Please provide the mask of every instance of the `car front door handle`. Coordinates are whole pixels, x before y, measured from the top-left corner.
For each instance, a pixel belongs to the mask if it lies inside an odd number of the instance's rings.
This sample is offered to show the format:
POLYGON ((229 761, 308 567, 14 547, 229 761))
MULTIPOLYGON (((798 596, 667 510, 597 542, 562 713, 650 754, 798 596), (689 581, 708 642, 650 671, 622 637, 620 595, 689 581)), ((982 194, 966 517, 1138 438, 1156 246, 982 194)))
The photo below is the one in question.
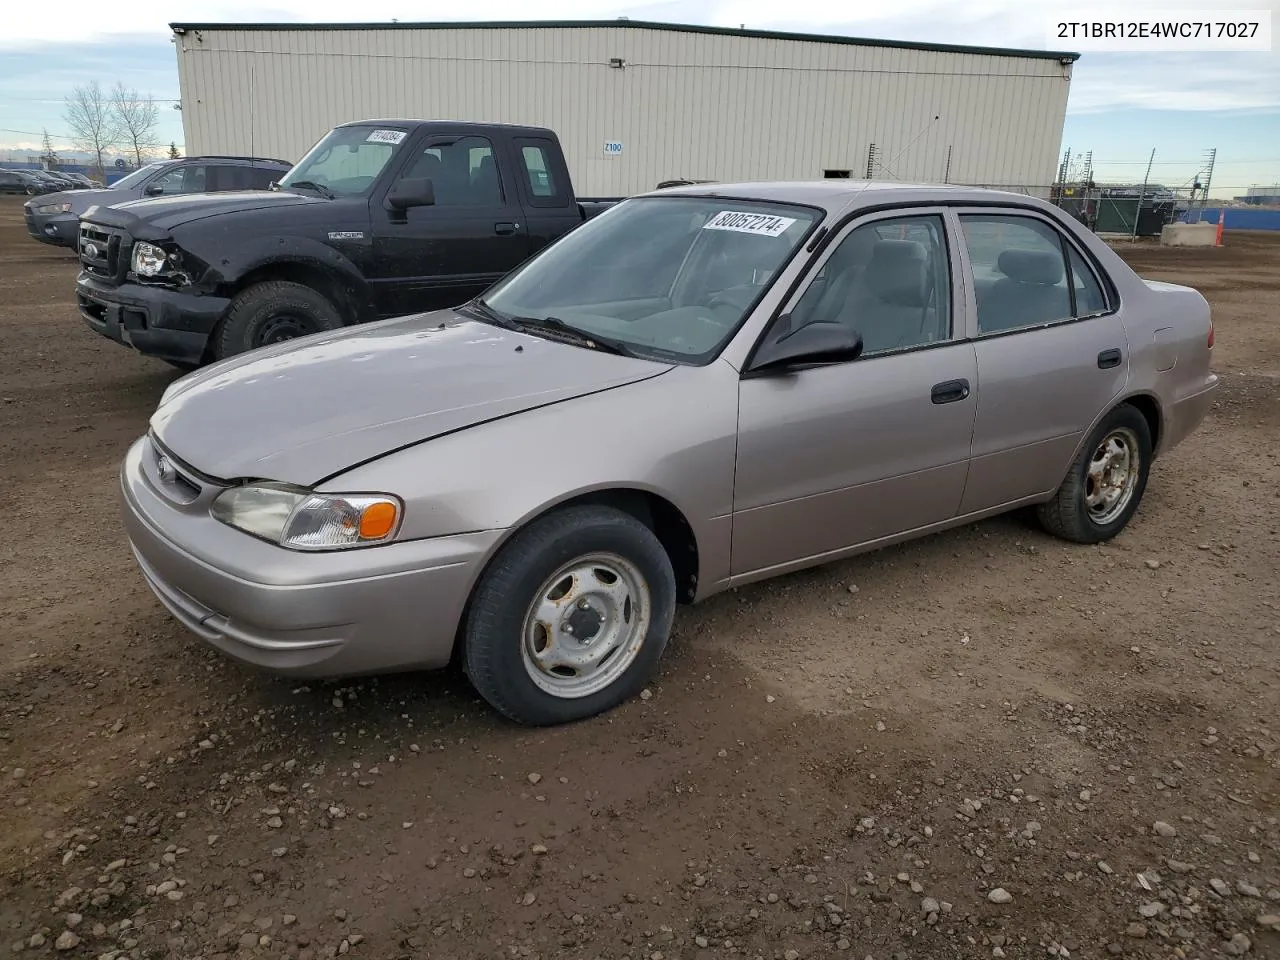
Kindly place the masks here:
POLYGON ((518 229, 518 223, 510 222, 499 222, 494 225, 495 234, 502 236, 514 235, 518 229))
POLYGON ((965 379, 957 379, 942 382, 933 386, 931 393, 931 399, 934 404, 945 404, 964 400, 970 395, 970 383, 965 379))
POLYGON ((1097 359, 1097 366, 1101 369, 1107 369, 1119 366, 1122 361, 1122 353, 1120 349, 1113 348, 1099 352, 1097 359))

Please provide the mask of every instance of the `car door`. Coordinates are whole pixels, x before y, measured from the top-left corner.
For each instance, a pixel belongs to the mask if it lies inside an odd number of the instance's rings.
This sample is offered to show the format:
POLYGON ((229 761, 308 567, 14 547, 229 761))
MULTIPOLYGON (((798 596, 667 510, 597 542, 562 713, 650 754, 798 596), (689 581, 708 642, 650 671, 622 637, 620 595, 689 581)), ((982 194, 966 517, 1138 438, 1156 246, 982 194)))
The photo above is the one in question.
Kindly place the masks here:
POLYGON ((978 388, 974 347, 965 338, 965 300, 956 284, 959 272, 942 209, 877 213, 844 230, 808 274, 764 338, 776 338, 806 323, 844 323, 863 336, 864 352, 857 360, 768 375, 745 375, 740 384, 738 448, 734 500, 731 567, 735 577, 804 562, 955 517, 965 486, 978 388))
POLYGON ((408 153, 397 175, 375 192, 371 205, 375 252, 372 278, 378 310, 384 315, 396 315, 454 306, 475 296, 525 259, 530 248, 523 213, 506 163, 500 163, 493 141, 480 135, 430 136, 408 153), (397 180, 419 178, 433 181, 435 203, 398 212, 387 209, 385 196, 397 180))
POLYGON ((1123 325, 1099 278, 1097 265, 1049 218, 1031 209, 985 209, 957 210, 974 309, 973 337, 977 355, 980 395, 973 439, 973 457, 962 513, 979 512, 1050 491, 1059 485, 1079 443, 1096 418, 1116 401, 1128 377, 1129 349, 1123 325))

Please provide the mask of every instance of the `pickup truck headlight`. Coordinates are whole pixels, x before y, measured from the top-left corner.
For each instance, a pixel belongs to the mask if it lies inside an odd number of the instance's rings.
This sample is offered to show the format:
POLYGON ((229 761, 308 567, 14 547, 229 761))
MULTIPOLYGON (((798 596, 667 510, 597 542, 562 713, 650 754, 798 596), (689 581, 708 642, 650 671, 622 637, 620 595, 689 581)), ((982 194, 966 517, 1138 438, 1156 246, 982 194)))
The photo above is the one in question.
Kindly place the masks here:
POLYGON ((376 545, 390 541, 398 530, 403 507, 398 498, 377 494, 330 495, 282 484, 260 483, 230 488, 218 496, 210 509, 214 518, 244 532, 287 548, 306 551, 327 550, 376 545))
POLYGON ((168 252, 158 246, 144 242, 139 242, 133 247, 132 268, 135 274, 144 277, 156 277, 168 271, 170 265, 168 252))
POLYGON ((41 204, 33 205, 33 212, 42 215, 53 215, 70 212, 73 205, 69 202, 59 202, 61 203, 41 204))

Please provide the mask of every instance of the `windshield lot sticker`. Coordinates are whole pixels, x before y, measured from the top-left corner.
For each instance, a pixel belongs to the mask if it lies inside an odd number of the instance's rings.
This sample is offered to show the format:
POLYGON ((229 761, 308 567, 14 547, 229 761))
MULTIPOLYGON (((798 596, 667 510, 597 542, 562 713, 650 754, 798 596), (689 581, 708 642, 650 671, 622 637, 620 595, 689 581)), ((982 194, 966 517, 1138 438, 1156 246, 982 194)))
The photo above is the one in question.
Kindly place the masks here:
POLYGON ((378 129, 371 132, 366 139, 366 142, 391 144, 392 145, 397 145, 403 141, 407 134, 403 131, 398 130, 378 129))
POLYGON ((735 211, 720 211, 704 225, 702 229, 734 231, 768 237, 778 237, 797 221, 793 218, 780 217, 768 215, 746 213, 735 211))

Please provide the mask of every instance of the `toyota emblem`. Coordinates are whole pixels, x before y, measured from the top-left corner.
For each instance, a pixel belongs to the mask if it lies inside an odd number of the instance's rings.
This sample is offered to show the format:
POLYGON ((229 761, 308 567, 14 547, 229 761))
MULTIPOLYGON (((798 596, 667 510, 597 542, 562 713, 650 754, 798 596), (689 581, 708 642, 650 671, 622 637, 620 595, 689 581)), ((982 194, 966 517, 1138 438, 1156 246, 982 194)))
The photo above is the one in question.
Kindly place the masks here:
POLYGON ((85 256, 91 259, 95 259, 99 256, 99 251, 96 245, 91 242, 89 242, 83 245, 82 251, 85 256))
POLYGON ((162 456, 157 459, 157 472, 161 481, 165 483, 173 483, 176 477, 176 471, 169 459, 162 456))

